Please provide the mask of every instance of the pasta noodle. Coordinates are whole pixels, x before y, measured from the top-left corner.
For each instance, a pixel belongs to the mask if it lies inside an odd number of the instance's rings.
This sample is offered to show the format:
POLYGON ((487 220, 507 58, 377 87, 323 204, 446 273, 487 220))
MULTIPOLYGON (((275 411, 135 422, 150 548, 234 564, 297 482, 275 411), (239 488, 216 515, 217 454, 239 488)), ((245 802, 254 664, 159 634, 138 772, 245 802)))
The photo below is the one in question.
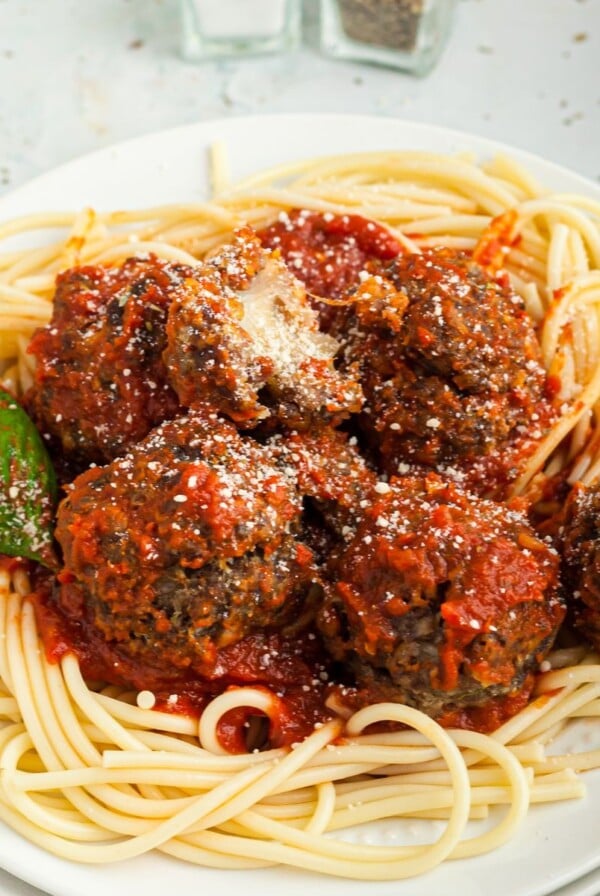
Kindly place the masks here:
MULTIPOLYGON (((516 833, 531 804, 581 798, 585 787, 577 772, 600 766, 600 750, 550 755, 547 744, 573 720, 600 715, 600 664, 582 646, 554 652, 539 678, 533 702, 490 735, 443 728, 419 711, 397 704, 378 704, 319 725, 306 740, 287 748, 231 756, 221 745, 216 730, 225 711, 250 706, 269 717, 275 705, 264 688, 238 688, 213 699, 199 720, 152 710, 152 695, 130 695, 116 687, 92 689, 83 679, 75 657, 67 654, 59 664, 48 662, 40 645, 26 573, 0 570, 0 819, 34 843, 66 859, 90 863, 118 861, 155 849, 188 862, 215 868, 254 869, 278 863, 361 881, 400 879, 426 872, 444 860, 474 856, 500 846, 516 833), (374 847, 335 836, 335 832, 385 818, 444 821, 444 830, 435 842, 374 847), (468 819, 486 819, 491 810, 496 825, 474 836, 465 835, 468 819), (392 721, 405 729, 378 734, 364 733, 372 724, 392 721)), ((571 481, 593 482, 600 471, 600 355, 600 203, 578 196, 550 194, 510 160, 503 157, 481 166, 467 159, 412 152, 358 154, 286 165, 232 186, 224 153, 213 149, 213 200, 202 204, 164 206, 138 211, 37 214, 0 225, 0 350, 3 384, 18 393, 31 385, 32 362, 25 350, 33 330, 49 321, 55 274, 77 263, 118 263, 131 254, 152 252, 163 258, 192 264, 244 221, 258 228, 292 207, 335 213, 358 213, 386 224, 410 252, 436 245, 472 250, 490 227, 491 219, 509 212, 514 217, 503 262, 539 331, 545 365, 561 381, 561 414, 528 462, 513 491, 536 498, 545 474, 566 470, 571 481)))

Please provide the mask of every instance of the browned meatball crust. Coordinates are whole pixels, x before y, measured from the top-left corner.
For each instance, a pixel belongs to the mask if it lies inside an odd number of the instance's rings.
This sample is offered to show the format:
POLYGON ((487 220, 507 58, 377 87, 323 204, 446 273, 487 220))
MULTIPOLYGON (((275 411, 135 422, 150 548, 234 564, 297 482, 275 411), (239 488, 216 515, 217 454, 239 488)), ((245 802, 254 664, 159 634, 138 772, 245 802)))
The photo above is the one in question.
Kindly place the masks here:
POLYGON ((179 407, 176 395, 167 383, 162 354, 166 344, 165 326, 171 294, 189 274, 190 268, 150 258, 130 258, 120 268, 89 266, 72 269, 58 275, 51 322, 35 334, 28 348, 37 361, 34 384, 25 397, 27 408, 39 429, 55 450, 80 470, 92 463, 104 463, 118 456, 145 436, 155 425, 175 415, 179 407))
POLYGON ((354 298, 353 314, 339 313, 334 330, 343 345, 343 364, 358 370, 366 401, 359 422, 379 463, 389 475, 404 471, 409 463, 456 471, 476 489, 487 490, 477 465, 494 451, 499 482, 515 476, 536 439, 540 438, 554 413, 545 397, 546 378, 535 333, 519 298, 507 286, 490 279, 480 267, 465 256, 445 250, 431 250, 420 255, 400 255, 382 275, 364 279, 354 298))
POLYGON ((563 565, 563 578, 570 619, 576 629, 596 650, 600 650, 600 484, 587 488, 579 484, 574 487, 565 505, 560 541, 562 549, 563 565))
POLYGON ((65 608, 78 606, 78 614, 87 617, 117 649, 166 674, 188 668, 208 675, 216 661, 218 650, 250 634, 298 623, 304 611, 305 600, 315 576, 312 552, 296 538, 302 504, 293 486, 272 462, 268 451, 250 439, 242 439, 232 424, 222 421, 207 408, 161 425, 129 453, 104 468, 92 469, 78 478, 59 508, 56 536, 65 557, 58 600, 65 608))
POLYGON ((351 667, 363 701, 392 700, 415 706, 435 717, 467 706, 479 706, 494 698, 517 692, 550 648, 565 611, 557 593, 557 553, 535 536, 521 510, 475 497, 431 474, 392 480, 366 510, 353 540, 331 558, 327 572, 326 598, 318 617, 319 628, 333 657, 351 667))

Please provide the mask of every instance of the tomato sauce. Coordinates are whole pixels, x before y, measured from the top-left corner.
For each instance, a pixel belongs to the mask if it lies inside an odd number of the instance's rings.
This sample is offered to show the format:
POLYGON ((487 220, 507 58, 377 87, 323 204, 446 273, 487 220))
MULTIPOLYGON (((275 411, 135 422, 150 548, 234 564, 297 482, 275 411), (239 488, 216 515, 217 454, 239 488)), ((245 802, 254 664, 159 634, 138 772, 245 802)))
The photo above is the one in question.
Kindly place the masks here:
MULTIPOLYGON (((319 639, 313 632, 307 632, 292 641, 274 633, 248 636, 235 644, 220 650, 212 676, 200 676, 175 670, 169 677, 164 670, 139 663, 102 637, 101 633, 81 615, 67 615, 52 598, 52 580, 48 574, 37 572, 35 589, 32 596, 38 628, 41 633, 48 662, 57 663, 68 653, 75 653, 85 680, 151 691, 157 700, 154 709, 198 718, 209 701, 230 688, 249 686, 264 688, 275 695, 276 709, 269 725, 268 742, 271 747, 290 745, 307 737, 318 723, 331 716, 325 706, 328 662, 319 639)), ((219 736, 224 747, 233 752, 246 752, 247 746, 244 735, 249 718, 261 714, 255 709, 238 709, 224 715, 219 726, 219 736)))
MULTIPOLYGON (((340 301, 357 282, 362 271, 377 272, 383 263, 391 261, 403 251, 403 246, 388 229, 359 215, 344 215, 324 214, 297 209, 281 215, 278 221, 258 233, 264 247, 279 250, 283 259, 294 274, 302 281, 313 298, 319 300, 340 301)), ((331 305, 317 301, 316 306, 325 329, 334 312, 331 305)))

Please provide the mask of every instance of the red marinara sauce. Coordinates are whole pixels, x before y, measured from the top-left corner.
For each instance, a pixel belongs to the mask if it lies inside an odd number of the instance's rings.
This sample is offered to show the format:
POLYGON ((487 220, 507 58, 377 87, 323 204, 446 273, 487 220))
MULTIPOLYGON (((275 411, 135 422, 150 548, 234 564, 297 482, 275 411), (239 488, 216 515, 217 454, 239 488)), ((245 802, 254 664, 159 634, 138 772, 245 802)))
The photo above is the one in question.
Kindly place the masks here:
POLYGON ((403 246, 391 232, 380 224, 358 215, 337 215, 330 213, 318 213, 295 208, 288 213, 281 213, 277 221, 258 233, 264 247, 279 250, 284 261, 298 279, 302 281, 316 302, 322 325, 326 329, 334 309, 317 299, 341 300, 358 281, 361 270, 377 273, 384 262, 389 262, 403 252, 403 246))
MULTIPOLYGON (((219 651, 212 676, 201 677, 176 671, 169 677, 164 670, 136 661, 105 640, 97 628, 84 618, 68 617, 52 599, 52 577, 41 569, 35 576, 35 591, 31 594, 38 628, 42 636, 47 660, 56 664, 69 652, 76 656, 85 679, 89 682, 102 682, 139 690, 151 690, 157 700, 154 709, 198 718, 210 700, 229 689, 247 686, 258 687, 273 695, 273 713, 269 720, 268 740, 271 747, 285 746, 302 740, 311 734, 315 725, 332 716, 325 706, 328 673, 326 658, 318 636, 311 632, 297 636, 293 642, 276 633, 251 635, 219 651)), ((229 752, 242 753, 248 750, 245 734, 251 718, 261 715, 257 710, 241 708, 225 713, 219 724, 219 740, 229 752)))

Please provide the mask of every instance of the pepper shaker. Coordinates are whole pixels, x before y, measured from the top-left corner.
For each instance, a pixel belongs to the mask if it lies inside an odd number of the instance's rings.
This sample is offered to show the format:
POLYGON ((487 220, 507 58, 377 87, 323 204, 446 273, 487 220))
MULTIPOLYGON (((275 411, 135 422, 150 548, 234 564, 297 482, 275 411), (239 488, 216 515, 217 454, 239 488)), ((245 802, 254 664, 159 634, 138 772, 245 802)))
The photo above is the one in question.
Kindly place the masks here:
POLYGON ((320 0, 321 22, 321 47, 325 54, 392 67, 422 75, 430 71, 439 57, 449 33, 454 7, 454 0, 320 0))
POLYGON ((182 33, 181 38, 181 47, 184 58, 191 61, 237 56, 279 52, 292 49, 298 44, 300 35, 300 0, 180 0, 182 33))

